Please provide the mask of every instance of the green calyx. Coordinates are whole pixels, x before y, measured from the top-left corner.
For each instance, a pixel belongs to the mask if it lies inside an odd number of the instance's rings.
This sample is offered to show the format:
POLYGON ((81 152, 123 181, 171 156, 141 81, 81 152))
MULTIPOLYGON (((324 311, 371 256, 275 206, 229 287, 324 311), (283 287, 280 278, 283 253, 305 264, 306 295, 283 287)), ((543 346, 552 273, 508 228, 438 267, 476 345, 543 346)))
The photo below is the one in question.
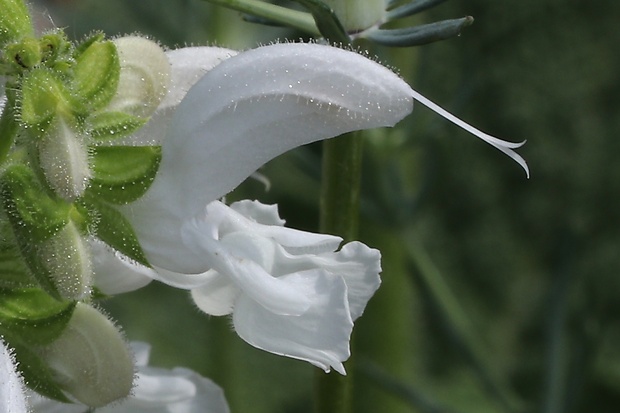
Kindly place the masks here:
POLYGON ((32 389, 49 398, 64 402, 70 402, 56 383, 51 370, 38 353, 40 348, 51 344, 60 337, 72 318, 77 303, 72 301, 59 301, 53 298, 38 288, 28 288, 10 289, 0 288, 0 334, 11 344, 25 382, 32 389))
POLYGON ((96 40, 88 44, 75 58, 76 63, 73 72, 72 91, 76 99, 77 110, 81 113, 91 113, 104 107, 116 93, 120 74, 120 66, 119 59, 114 42, 103 40, 96 40))
POLYGON ((32 24, 30 18, 26 5, 22 0, 0 0, 0 47, 8 42, 27 36, 32 36, 33 32, 32 24))

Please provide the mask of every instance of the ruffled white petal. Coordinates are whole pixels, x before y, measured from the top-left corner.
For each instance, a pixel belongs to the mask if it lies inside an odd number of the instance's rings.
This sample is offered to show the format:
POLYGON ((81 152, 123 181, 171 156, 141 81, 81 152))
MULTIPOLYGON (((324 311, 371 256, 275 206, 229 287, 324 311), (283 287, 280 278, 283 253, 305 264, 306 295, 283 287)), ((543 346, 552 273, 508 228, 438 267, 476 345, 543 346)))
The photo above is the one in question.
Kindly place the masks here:
MULTIPOLYGON (((244 201, 228 207, 218 200, 207 205, 205 217, 184 228, 185 244, 202 252, 201 256, 212 266, 212 270, 194 277, 209 281, 192 290, 192 297, 197 306, 207 314, 218 315, 233 314, 233 323, 238 334, 249 343, 266 351, 307 361, 327 371, 332 368, 344 374, 342 363, 349 355, 349 341, 354 319, 360 316, 369 300, 379 286, 380 253, 357 242, 349 243, 340 251, 335 251, 339 244, 333 244, 330 250, 313 253, 300 253, 305 249, 300 242, 295 252, 278 242, 278 236, 288 231, 281 239, 290 240, 298 236, 304 241, 303 232, 283 227, 277 209, 255 202, 244 201), (261 224, 257 220, 273 224, 261 224)), ((180 278, 176 274, 173 283, 180 278)), ((307 240, 314 241, 309 235, 307 240)))
POLYGON ((209 269, 195 264, 196 260, 182 245, 178 222, 199 215, 207 203, 224 195, 267 161, 297 146, 339 135, 349 131, 393 125, 412 111, 412 99, 409 86, 388 69, 356 53, 317 44, 277 44, 252 50, 227 59, 206 74, 187 94, 177 109, 163 144, 163 157, 159 172, 147 195, 129 207, 127 214, 137 232, 149 260, 159 267, 186 273, 199 273, 209 269))
POLYGON ((295 284, 301 280, 312 287, 314 300, 311 307, 304 314, 297 316, 282 315, 271 312, 248 296, 243 296, 236 302, 233 317, 234 327, 239 336, 251 345, 272 353, 306 361, 326 371, 332 368, 340 373, 346 374, 342 362, 350 357, 349 340, 353 325, 346 297, 346 286, 342 278, 330 276, 319 269, 280 277, 286 279, 294 279, 295 284))
POLYGON ((27 413, 25 390, 21 378, 16 370, 16 364, 13 356, 9 350, 0 339, 0 413, 27 413))
POLYGON ((108 246, 101 241, 95 238, 90 238, 89 241, 92 253, 92 263, 95 279, 95 285, 103 294, 112 295, 133 291, 149 284, 157 275, 155 271, 147 267, 141 265, 108 246))
POLYGON ((234 304, 236 300, 240 295, 241 291, 231 278, 221 275, 214 271, 210 271, 210 280, 198 288, 191 290, 191 296, 198 308, 207 314, 217 316, 227 315, 233 313, 234 304))

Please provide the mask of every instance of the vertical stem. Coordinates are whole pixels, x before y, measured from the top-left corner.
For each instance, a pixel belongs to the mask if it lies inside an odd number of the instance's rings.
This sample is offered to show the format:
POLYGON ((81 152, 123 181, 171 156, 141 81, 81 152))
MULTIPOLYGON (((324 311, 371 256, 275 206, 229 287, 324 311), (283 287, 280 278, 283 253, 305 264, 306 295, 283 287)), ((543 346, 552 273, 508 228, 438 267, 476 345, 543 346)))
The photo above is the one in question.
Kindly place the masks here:
MULTIPOLYGON (((330 140, 324 141, 323 146, 322 186, 321 191, 320 220, 320 232, 328 233, 341 236, 346 241, 350 241, 356 237, 358 225, 358 214, 362 152, 362 146, 361 132, 355 132, 330 140)), ((327 374, 321 371, 317 371, 315 379, 315 413, 351 413, 352 374, 353 372, 352 359, 347 362, 347 376, 342 376, 334 372, 327 374)))

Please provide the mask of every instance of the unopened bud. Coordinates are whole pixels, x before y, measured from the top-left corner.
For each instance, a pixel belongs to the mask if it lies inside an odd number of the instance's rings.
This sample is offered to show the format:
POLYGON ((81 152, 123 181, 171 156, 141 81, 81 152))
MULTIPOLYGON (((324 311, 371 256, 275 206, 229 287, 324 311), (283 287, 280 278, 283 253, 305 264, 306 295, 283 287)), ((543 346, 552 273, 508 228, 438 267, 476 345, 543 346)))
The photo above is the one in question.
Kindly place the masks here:
POLYGON ((78 300, 83 298, 89 294, 93 276, 90 251, 87 243, 77 229, 73 222, 69 222, 66 226, 51 238, 45 241, 40 248, 39 256, 60 296, 64 298, 78 300))
POLYGON ((100 407, 127 396, 132 388, 134 373, 134 368, 131 354, 127 344, 116 326, 105 316, 94 308, 79 302, 69 323, 59 338, 41 350, 41 356, 53 372, 58 385, 67 393, 78 401, 91 407, 100 407))
POLYGON ((88 151, 84 141, 83 134, 78 133, 77 126, 68 121, 62 116, 56 116, 43 138, 39 143, 39 162, 48 183, 57 195, 68 201, 72 201, 81 196, 88 185, 91 175, 89 166, 88 151))
POLYGON ((118 111, 141 117, 149 117, 158 106, 167 93, 170 80, 170 64, 163 50, 155 43, 147 39, 135 35, 114 40, 120 60, 120 78, 117 93, 108 106, 107 111, 118 111))

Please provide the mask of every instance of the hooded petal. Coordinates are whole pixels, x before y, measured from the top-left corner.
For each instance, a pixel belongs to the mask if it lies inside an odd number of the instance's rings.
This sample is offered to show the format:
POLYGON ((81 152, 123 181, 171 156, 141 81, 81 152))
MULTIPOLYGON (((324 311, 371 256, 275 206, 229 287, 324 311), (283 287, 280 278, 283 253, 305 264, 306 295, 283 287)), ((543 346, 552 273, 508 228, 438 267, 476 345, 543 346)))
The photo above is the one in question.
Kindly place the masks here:
POLYGON ((253 346, 272 353, 306 361, 328 372, 332 368, 345 375, 343 363, 350 356, 349 341, 353 326, 346 296, 346 286, 342 278, 331 276, 321 270, 314 270, 281 277, 297 284, 302 277, 305 284, 311 284, 314 291, 312 304, 307 311, 299 316, 274 314, 247 295, 242 295, 236 303, 233 315, 234 327, 239 336, 253 346))
POLYGON ((21 378, 17 372, 14 357, 5 345, 3 341, 0 341, 0 413, 27 413, 26 402, 26 398, 23 384, 21 378))
POLYGON ((196 258, 184 251, 178 223, 186 218, 198 215, 207 203, 227 193, 267 161, 297 146, 339 135, 349 131, 393 125, 413 110, 410 87, 390 70, 354 52, 315 44, 277 44, 248 51, 226 60, 207 73, 187 94, 175 113, 163 146, 163 158, 157 177, 145 197, 128 207, 127 214, 137 232, 149 260, 155 265, 177 271, 198 273, 208 269, 194 263, 196 258))
POLYGON ((174 112, 176 108, 190 88, 207 72, 227 58, 238 53, 229 49, 213 47, 190 47, 165 52, 170 65, 170 84, 168 92, 151 117, 148 123, 135 134, 121 141, 115 141, 115 144, 136 145, 160 145, 163 141, 174 112))

